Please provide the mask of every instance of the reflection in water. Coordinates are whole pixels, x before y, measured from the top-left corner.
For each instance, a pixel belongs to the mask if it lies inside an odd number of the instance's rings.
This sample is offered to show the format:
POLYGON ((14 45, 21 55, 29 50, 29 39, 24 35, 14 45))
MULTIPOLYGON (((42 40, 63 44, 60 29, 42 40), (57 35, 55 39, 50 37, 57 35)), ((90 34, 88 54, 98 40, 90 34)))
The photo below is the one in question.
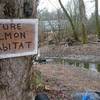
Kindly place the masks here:
POLYGON ((89 69, 93 71, 97 72, 96 65, 97 64, 91 63, 89 65, 89 69))
POLYGON ((82 67, 96 72, 100 72, 100 63, 96 63, 84 62, 80 61, 82 62, 75 60, 71 60, 60 58, 54 58, 50 61, 49 60, 46 62, 50 63, 62 64, 67 65, 71 65, 77 67, 82 67), (49 61, 49 62, 48 62, 48 61, 49 61))
MULTIPOLYGON (((96 72, 100 72, 100 64, 96 63, 83 62, 77 61, 72 61, 72 62, 71 64, 71 60, 69 64, 69 65, 73 65, 77 67, 84 67, 85 68, 96 72)), ((67 60, 66 59, 66 61, 67 61, 67 60)))
POLYGON ((98 72, 100 72, 100 64, 97 64, 96 69, 97 67, 98 72))
POLYGON ((90 66, 89 63, 84 63, 84 68, 89 69, 90 66))
POLYGON ((70 64, 75 66, 78 67, 83 67, 90 70, 97 72, 100 72, 100 64, 94 63, 84 62, 76 61, 72 61, 72 64, 70 60, 69 66, 70 64))

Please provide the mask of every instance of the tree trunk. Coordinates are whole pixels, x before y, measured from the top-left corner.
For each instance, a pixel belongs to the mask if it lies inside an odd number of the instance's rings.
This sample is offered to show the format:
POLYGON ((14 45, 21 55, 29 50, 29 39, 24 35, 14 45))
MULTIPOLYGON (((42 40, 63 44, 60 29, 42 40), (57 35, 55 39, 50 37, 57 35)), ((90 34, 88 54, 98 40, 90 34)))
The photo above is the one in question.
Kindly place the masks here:
POLYGON ((98 8, 98 0, 95 0, 95 13, 96 25, 96 32, 99 40, 100 38, 100 27, 99 29, 100 25, 99 27, 99 21, 98 8))
POLYGON ((61 7, 69 21, 71 25, 73 33, 74 38, 76 41, 80 41, 79 40, 75 27, 73 22, 70 16, 65 8, 62 3, 61 0, 58 0, 61 7))
POLYGON ((80 18, 81 28, 82 36, 82 40, 83 44, 87 43, 87 36, 86 23, 87 21, 85 8, 84 1, 83 0, 79 0, 79 6, 80 18))
MULTIPOLYGON (((13 58, 1 59, 0 62, 0 100, 32 100, 32 95, 33 95, 31 90, 30 87, 30 78, 32 71, 32 56, 29 56, 25 57, 21 57, 13 58)), ((11 19, 12 18, 35 18, 36 16, 36 11, 38 3, 38 0, 0 0, 0 16, 1 20, 3 18, 7 18, 11 19), (31 8, 29 12, 24 12, 24 4, 27 3, 28 3, 31 8)))

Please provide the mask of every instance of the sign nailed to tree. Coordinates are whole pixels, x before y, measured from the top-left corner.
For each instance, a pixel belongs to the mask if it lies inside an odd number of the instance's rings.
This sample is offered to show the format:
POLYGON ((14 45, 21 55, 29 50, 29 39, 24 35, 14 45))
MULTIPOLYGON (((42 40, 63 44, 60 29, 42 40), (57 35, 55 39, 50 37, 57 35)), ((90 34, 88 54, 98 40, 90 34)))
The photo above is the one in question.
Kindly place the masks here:
POLYGON ((37 53, 37 51, 38 43, 37 45, 38 39, 38 23, 37 19, 1 19, 0 22, 0 59, 5 58, 13 57, 24 56, 29 55, 33 55, 37 53))

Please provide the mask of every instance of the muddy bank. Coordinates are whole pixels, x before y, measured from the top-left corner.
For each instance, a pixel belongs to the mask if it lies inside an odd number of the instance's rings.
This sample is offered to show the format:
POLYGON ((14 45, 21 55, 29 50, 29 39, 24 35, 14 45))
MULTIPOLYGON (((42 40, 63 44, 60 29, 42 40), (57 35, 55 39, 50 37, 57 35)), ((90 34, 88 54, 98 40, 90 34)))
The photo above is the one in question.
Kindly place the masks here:
POLYGON ((50 57, 48 58, 52 57, 50 58, 55 57, 62 57, 68 59, 77 60, 81 61, 82 59, 82 61, 95 62, 99 62, 100 60, 100 43, 96 43, 98 44, 91 44, 79 45, 67 47, 63 46, 52 46, 54 45, 49 46, 45 46, 40 48, 40 53, 41 57, 45 57, 47 58, 50 57))
POLYGON ((40 50, 41 55, 47 56, 45 55, 50 56, 56 56, 56 53, 59 57, 59 55, 66 56, 70 54, 71 56, 71 54, 80 55, 89 55, 100 56, 100 43, 96 43, 98 44, 89 44, 79 45, 67 47, 63 46, 56 46, 52 45, 46 46, 41 47, 40 50))

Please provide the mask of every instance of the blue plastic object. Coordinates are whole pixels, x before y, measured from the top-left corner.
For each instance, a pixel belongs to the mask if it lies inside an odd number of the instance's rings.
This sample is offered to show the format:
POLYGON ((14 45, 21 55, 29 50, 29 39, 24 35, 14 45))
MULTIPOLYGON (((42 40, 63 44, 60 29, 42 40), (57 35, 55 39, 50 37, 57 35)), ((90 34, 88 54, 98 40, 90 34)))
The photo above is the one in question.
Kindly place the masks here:
POLYGON ((100 100, 100 92, 92 91, 86 91, 82 92, 78 92, 74 94, 73 95, 73 100, 100 100))
POLYGON ((94 95, 95 94, 85 93, 82 98, 82 100, 95 100, 94 95))
POLYGON ((86 95, 82 97, 82 100, 90 100, 90 97, 86 95))

